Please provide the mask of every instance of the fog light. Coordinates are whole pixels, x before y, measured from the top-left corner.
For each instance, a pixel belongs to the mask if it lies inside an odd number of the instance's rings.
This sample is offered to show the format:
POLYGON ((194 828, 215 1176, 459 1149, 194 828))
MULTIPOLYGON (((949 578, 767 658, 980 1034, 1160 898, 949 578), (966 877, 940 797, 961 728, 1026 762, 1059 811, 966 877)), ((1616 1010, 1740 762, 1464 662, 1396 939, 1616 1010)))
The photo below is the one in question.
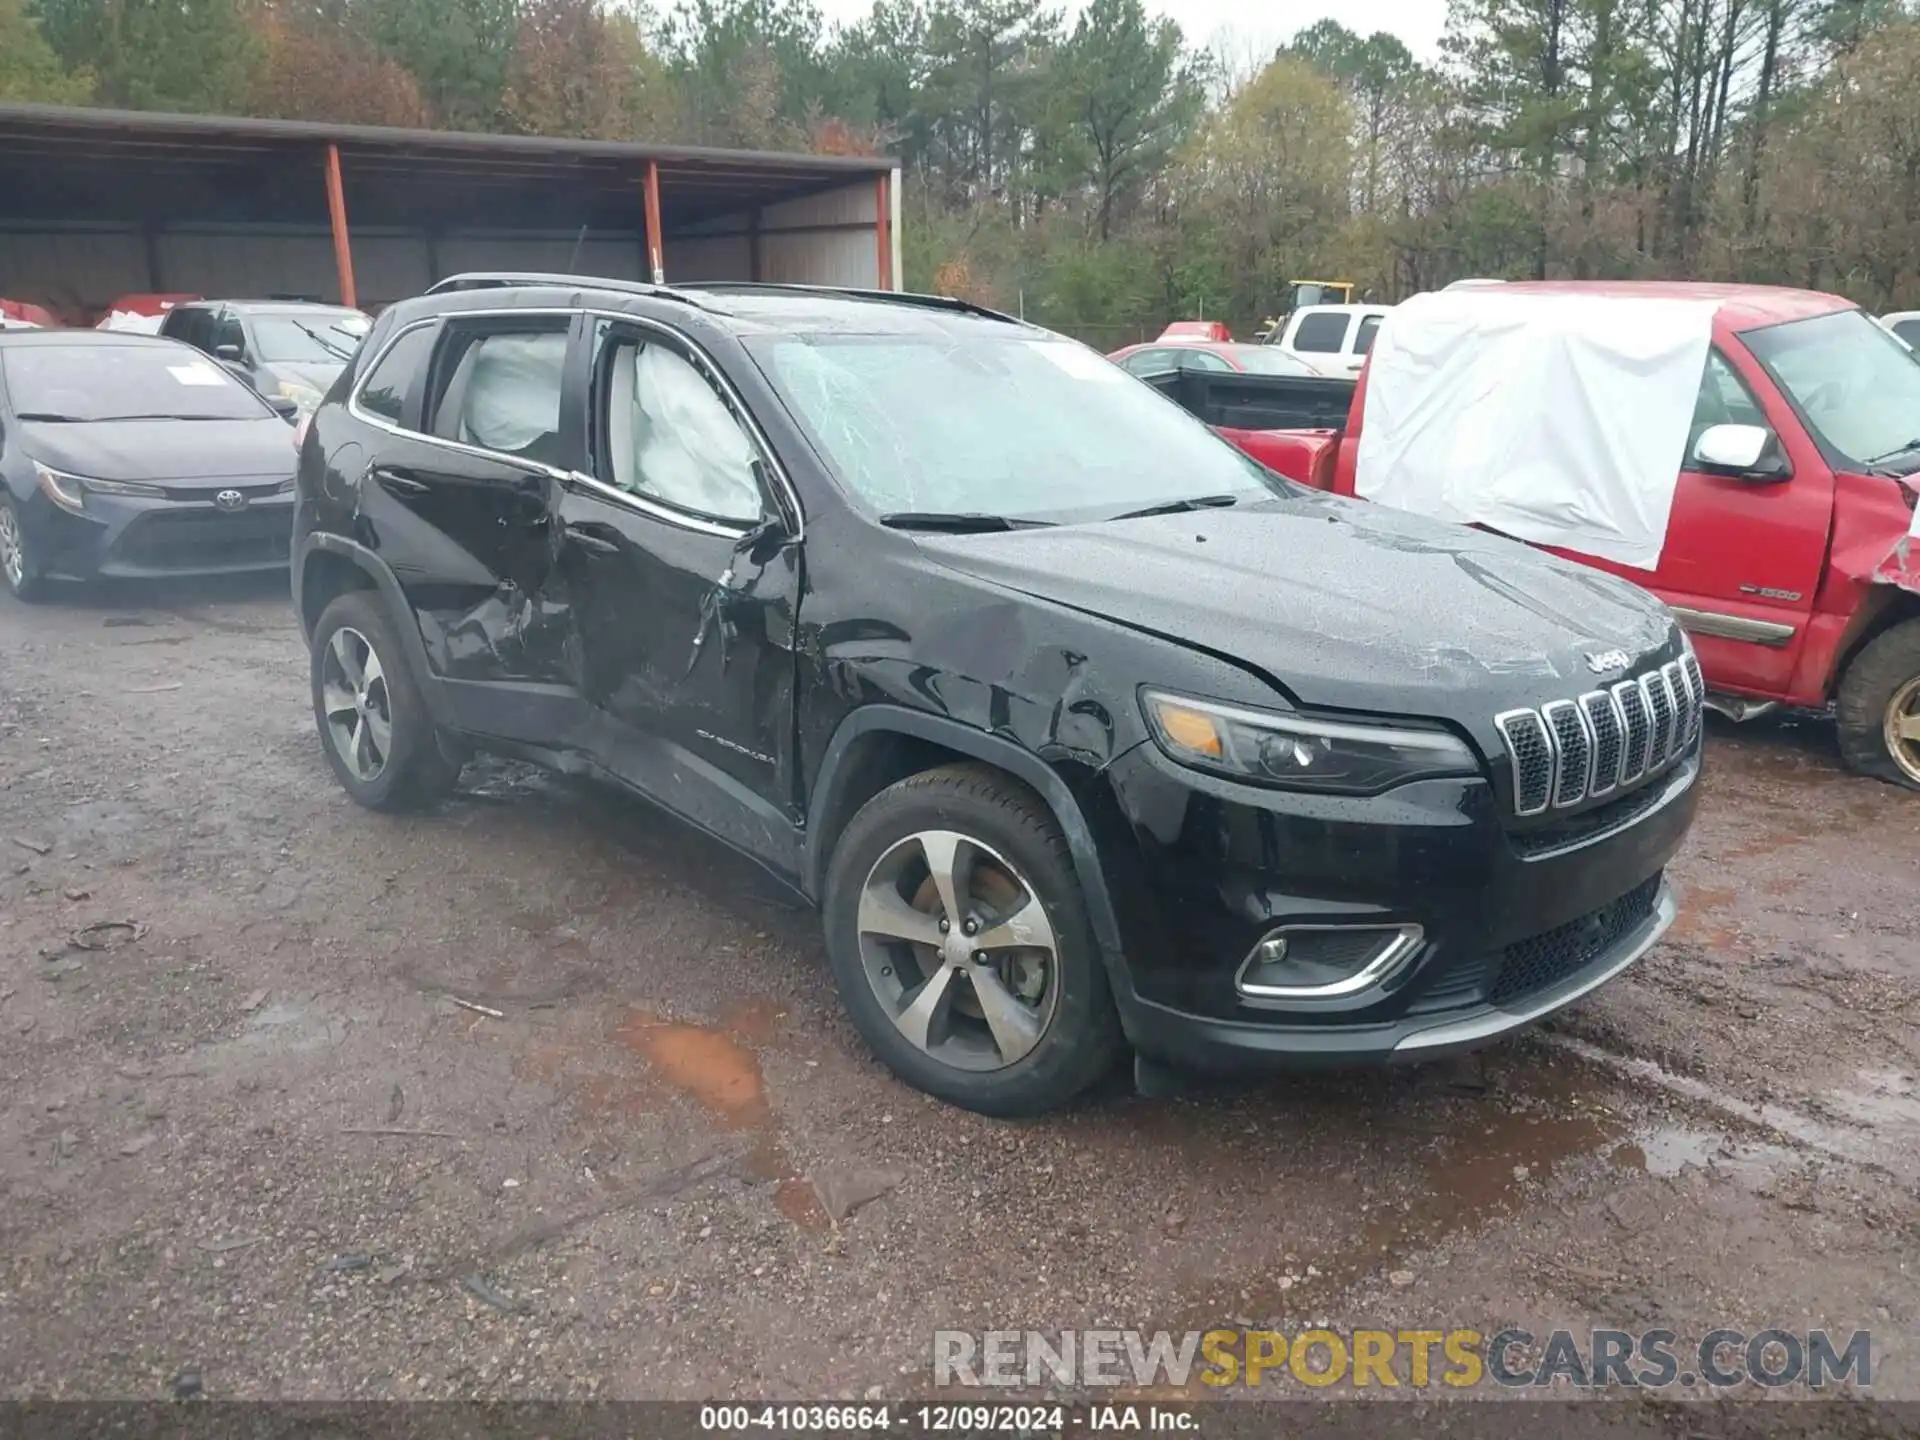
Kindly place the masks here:
POLYGON ((1357 995, 1385 983, 1420 951, 1423 933, 1419 926, 1285 926, 1267 934, 1253 947, 1236 976, 1236 990, 1253 1002, 1338 1000, 1357 995))

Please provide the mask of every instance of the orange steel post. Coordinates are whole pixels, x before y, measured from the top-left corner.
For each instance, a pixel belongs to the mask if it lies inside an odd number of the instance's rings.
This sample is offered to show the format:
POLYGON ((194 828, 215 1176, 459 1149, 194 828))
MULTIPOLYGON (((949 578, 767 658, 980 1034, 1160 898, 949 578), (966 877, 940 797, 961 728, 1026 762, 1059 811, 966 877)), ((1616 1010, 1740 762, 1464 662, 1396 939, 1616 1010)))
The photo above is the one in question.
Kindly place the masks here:
POLYGON ((890 290, 894 287, 892 272, 892 250, 890 176, 884 172, 876 176, 877 209, 876 213, 877 271, 879 289, 890 290))
POLYGON ((337 145, 330 143, 327 148, 326 177, 327 195, 341 301, 346 307, 357 308, 357 296, 353 273, 339 153, 337 145))
POLYGON ((660 211, 658 162, 648 161, 645 180, 645 206, 648 256, 652 283, 665 284, 660 211))

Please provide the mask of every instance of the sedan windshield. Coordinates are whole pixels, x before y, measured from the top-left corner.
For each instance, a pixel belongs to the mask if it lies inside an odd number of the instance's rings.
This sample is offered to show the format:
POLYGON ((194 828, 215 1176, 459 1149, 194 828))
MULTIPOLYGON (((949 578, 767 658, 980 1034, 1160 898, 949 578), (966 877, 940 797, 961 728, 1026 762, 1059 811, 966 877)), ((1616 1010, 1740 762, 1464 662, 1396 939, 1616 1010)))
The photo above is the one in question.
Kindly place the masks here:
POLYGON ((351 359, 370 325, 368 317, 356 310, 316 310, 293 313, 262 313, 250 318, 258 360, 265 363, 342 364, 351 359))
POLYGON ((1009 334, 801 335, 750 339, 748 347, 846 488, 879 514, 952 515, 1060 523, 1105 518, 1184 501, 1264 498, 1285 485, 1181 409, 1094 352, 1072 342, 1020 331, 1009 334))
POLYGON ((7 390, 15 414, 23 419, 86 422, 172 417, 189 420, 255 419, 272 414, 264 402, 212 360, 184 346, 151 342, 139 344, 17 345, 0 350, 7 390))
POLYGON ((1849 310, 1742 333, 1741 339, 1784 389, 1805 421, 1829 450, 1854 467, 1880 464, 1920 449, 1920 359, 1864 314, 1849 310))

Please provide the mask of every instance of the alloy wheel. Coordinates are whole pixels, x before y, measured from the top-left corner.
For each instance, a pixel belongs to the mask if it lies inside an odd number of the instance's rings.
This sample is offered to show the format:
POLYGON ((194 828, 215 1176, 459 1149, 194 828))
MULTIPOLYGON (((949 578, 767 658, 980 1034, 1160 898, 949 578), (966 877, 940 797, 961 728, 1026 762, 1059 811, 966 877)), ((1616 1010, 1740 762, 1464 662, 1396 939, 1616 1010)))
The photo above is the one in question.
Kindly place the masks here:
POLYGON ((10 506, 0 506, 0 569, 11 588, 19 589, 25 581, 25 561, 24 542, 16 516, 10 506))
POLYGON ((1013 1065, 1031 1052, 1048 1030, 1059 1005, 1060 971, 1056 932, 1032 887, 1002 855, 957 831, 927 830, 910 835, 890 847, 873 866, 861 890, 857 928, 862 967, 875 996, 902 1035, 933 1058, 962 1070, 991 1071, 1013 1065))
POLYGON ((1916 676, 1897 688, 1888 701, 1883 720, 1883 736, 1888 754, 1910 782, 1920 785, 1920 676, 1916 676))
POLYGON ((331 634, 322 663, 322 697, 329 740, 352 775, 363 783, 372 783, 383 771, 391 754, 392 736, 391 698, 379 657, 364 635, 344 625, 331 634))

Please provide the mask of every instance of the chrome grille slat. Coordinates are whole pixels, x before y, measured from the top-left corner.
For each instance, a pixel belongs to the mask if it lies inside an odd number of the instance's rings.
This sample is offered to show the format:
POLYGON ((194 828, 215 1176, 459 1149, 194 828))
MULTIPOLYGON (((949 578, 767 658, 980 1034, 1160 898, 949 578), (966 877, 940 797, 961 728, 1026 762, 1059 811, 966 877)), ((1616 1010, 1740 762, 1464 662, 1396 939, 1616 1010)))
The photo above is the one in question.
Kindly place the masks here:
POLYGON ((1552 741, 1558 747, 1560 759, 1552 802, 1555 808, 1563 808, 1577 803, 1587 795, 1591 784, 1594 745, 1581 708, 1574 701, 1560 700, 1542 706, 1542 715, 1547 724, 1552 741))
POLYGON ((1648 705, 1652 720, 1647 765, 1649 771, 1657 769, 1670 755, 1675 709, 1672 697, 1660 672, 1654 671, 1640 678, 1639 684, 1648 705))
POLYGON ((1513 802, 1517 813, 1523 816, 1539 814, 1547 808, 1557 781, 1557 751, 1551 740, 1549 731, 1539 711, 1520 709, 1497 716, 1494 722, 1507 744, 1513 779, 1513 802))
POLYGON ((1594 737, 1594 753, 1589 796, 1598 797, 1610 793, 1617 787, 1626 751, 1627 725, 1617 699, 1607 691, 1594 691, 1582 696, 1579 703, 1594 737))
POLYGON ((1639 779, 1647 769, 1652 720, 1645 694, 1635 681, 1623 681, 1612 687, 1612 694, 1622 709, 1627 735, 1621 766, 1620 783, 1624 785, 1639 779))
POLYGON ((1535 709, 1514 709, 1495 716, 1495 725, 1507 745, 1514 813, 1525 818, 1606 796, 1659 774, 1692 748, 1701 735, 1705 688, 1697 660, 1690 654, 1631 679, 1569 699, 1552 700, 1535 709))

